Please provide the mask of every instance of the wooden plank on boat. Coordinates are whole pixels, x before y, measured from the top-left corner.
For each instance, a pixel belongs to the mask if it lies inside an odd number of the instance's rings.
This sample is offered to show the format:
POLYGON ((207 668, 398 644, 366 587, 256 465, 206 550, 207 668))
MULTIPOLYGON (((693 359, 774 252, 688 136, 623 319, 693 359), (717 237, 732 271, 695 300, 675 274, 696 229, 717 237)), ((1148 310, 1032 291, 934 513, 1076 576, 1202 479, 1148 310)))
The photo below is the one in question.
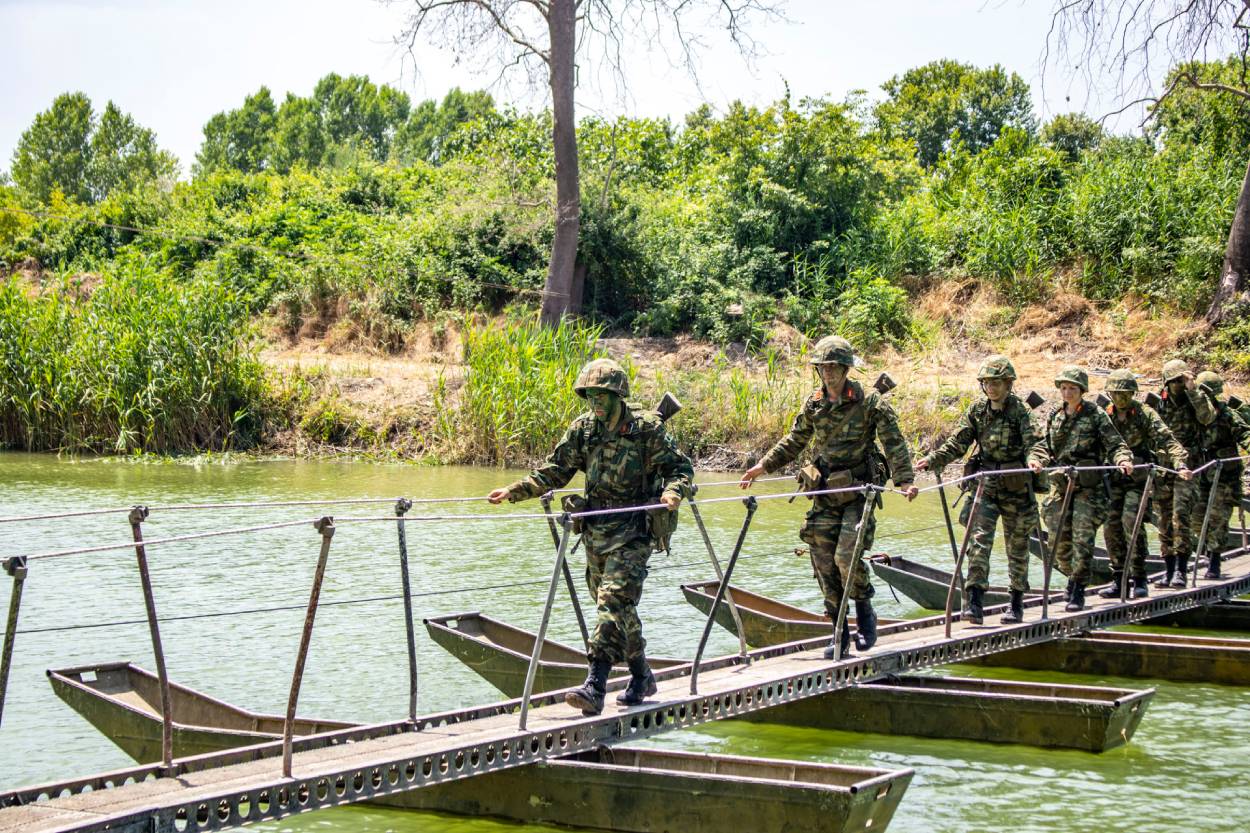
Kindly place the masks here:
POLYGON ((1121 745, 1131 739, 1156 689, 1140 690, 1008 681, 978 678, 936 677, 908 675, 886 679, 816 698, 790 703, 742 718, 755 722, 845 731, 1020 744, 1101 752, 1121 745))

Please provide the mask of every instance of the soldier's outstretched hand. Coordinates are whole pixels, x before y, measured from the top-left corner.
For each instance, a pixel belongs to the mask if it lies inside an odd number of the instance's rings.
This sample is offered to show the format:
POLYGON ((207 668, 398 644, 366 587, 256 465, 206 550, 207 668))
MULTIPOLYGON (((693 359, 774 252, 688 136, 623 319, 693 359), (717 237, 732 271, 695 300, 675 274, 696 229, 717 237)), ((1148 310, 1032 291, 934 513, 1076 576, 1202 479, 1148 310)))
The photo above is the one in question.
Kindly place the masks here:
POLYGON ((900 484, 898 488, 904 493, 908 501, 913 501, 919 495, 919 489, 913 484, 900 484))
POLYGON ((930 465, 928 457, 922 457, 914 462, 914 469, 917 471, 924 471, 928 470, 930 465))
POLYGON ((665 494, 660 497, 660 502, 666 506, 669 510, 673 510, 677 509, 681 501, 681 498, 675 495, 669 494, 665 494))
POLYGON ((1182 480, 1189 481, 1193 478, 1193 472, 1187 467, 1183 466, 1179 469, 1178 474, 1182 480))
POLYGON ((749 488, 753 481, 765 473, 762 465, 756 464, 745 471, 739 483, 740 488, 745 489, 749 488))
POLYGON ((1043 467, 1041 463, 1035 460, 1031 460, 1027 462, 1027 466, 1031 471, 1035 473, 1039 473, 1042 471, 1043 467))
POLYGON ((490 503, 495 505, 499 504, 508 498, 509 494, 509 489, 505 487, 503 488, 498 488, 489 493, 487 498, 490 503))
POLYGON ((1132 476, 1134 469, 1134 465, 1130 462, 1122 462, 1119 466, 1121 472, 1126 476, 1132 476))

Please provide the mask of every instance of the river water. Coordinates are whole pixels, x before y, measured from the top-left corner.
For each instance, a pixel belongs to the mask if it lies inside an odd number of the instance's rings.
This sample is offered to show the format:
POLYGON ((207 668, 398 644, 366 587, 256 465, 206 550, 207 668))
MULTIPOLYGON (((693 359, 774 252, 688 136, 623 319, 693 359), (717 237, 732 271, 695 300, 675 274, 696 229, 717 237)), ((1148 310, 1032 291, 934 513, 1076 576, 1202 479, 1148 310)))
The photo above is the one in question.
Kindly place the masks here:
MULTIPOLYGON (((401 718, 407 709, 407 666, 394 525, 349 519, 391 515, 392 505, 161 510, 170 504, 408 496, 422 498, 483 494, 516 474, 484 469, 319 461, 143 463, 0 454, 0 517, 144 503, 152 507, 146 538, 307 518, 297 527, 153 547, 149 556, 171 679, 252 710, 282 713, 320 540, 310 522, 322 513, 339 519, 300 702, 300 714, 367 722, 401 718)), ((650 741, 659 747, 912 769, 917 773, 890 828, 898 833, 985 831, 1244 831, 1250 829, 1245 749, 1250 739, 1250 704, 1244 690, 1219 686, 954 667, 946 673, 1159 689, 1132 743, 1102 755, 1026 747, 725 723, 682 730, 650 741)), ((130 760, 54 696, 44 677, 45 669, 125 659, 154 669, 132 550, 32 561, 0 738, 0 787, 6 788, 127 766, 130 760)), ((478 610, 522 627, 536 630, 552 561, 550 534, 544 522, 473 522, 452 520, 409 523, 416 617, 478 610)), ((655 555, 641 608, 651 655, 692 656, 703 620, 683 599, 678 584, 712 577, 695 527, 685 512, 671 555, 655 555)), ((792 555, 805 502, 761 501, 734 583, 814 610, 820 597, 808 564, 792 555)), ((260 826, 266 830, 357 833, 516 830, 516 824, 359 807, 325 811, 260 826)), ((945 567, 951 556, 935 494, 910 504, 888 495, 875 548, 945 567)), ((0 526, 0 556, 130 540, 124 511, 107 516, 0 526)), ((496 690, 426 638, 419 624, 420 711, 435 711, 499 700, 496 690)), ((742 519, 742 504, 732 501, 703 508, 714 542, 726 558, 742 519)), ((510 508, 458 503, 419 508, 442 514, 495 514, 539 508, 536 501, 510 508)), ((554 611, 551 636, 571 645, 580 641, 570 606, 563 598, 554 611)), ((916 607, 877 581, 877 607, 884 616, 916 615, 916 607)), ((736 639, 715 628, 708 656, 736 651, 736 639)), ((701 498, 733 497, 731 488, 708 488, 701 498)), ((1005 566, 996 559, 991 581, 1005 584, 1005 566)), ((789 489, 784 482, 757 486, 758 494, 789 489)), ((0 600, 7 609, 7 579, 0 600)))

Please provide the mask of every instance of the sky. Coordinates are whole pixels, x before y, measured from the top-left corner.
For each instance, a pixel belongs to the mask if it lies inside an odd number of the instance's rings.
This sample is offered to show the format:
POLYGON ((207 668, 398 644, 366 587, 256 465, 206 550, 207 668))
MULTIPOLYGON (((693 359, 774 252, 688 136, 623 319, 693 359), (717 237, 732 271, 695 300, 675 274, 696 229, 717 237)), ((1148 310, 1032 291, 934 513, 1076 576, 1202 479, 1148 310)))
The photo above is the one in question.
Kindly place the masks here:
MULTIPOLYGON (((157 134, 159 144, 179 156, 184 175, 189 171, 210 115, 239 106, 245 97, 265 84, 279 103, 288 91, 305 96, 326 73, 357 74, 398 87, 416 99, 439 98, 451 87, 491 89, 497 100, 526 110, 546 106, 545 90, 529 88, 520 78, 496 84, 495 65, 484 59, 460 60, 434 46, 419 42, 412 54, 394 42, 410 3, 367 0, 0 0, 0 50, 6 65, 0 84, 0 171, 8 168, 20 135, 60 92, 83 91, 100 112, 109 99, 157 134)), ((720 112, 735 99, 762 105, 780 98, 788 87, 793 98, 824 96, 840 99, 856 88, 880 96, 880 85, 892 76, 935 59, 950 58, 980 66, 1001 64, 1031 84, 1039 117, 1080 109, 1098 118, 1114 107, 1110 91, 1087 89, 1085 80, 1052 68, 1044 79, 1042 57, 1052 4, 1043 0, 897 0, 885 4, 832 0, 790 0, 783 5, 786 19, 766 23, 751 30, 765 52, 749 66, 715 26, 696 31, 706 44, 696 82, 647 44, 631 43, 625 72, 629 95, 622 98, 613 85, 584 78, 577 91, 579 114, 665 116, 678 120, 703 101, 720 112)), ((1112 126, 1132 130, 1140 116, 1126 115, 1112 126)))

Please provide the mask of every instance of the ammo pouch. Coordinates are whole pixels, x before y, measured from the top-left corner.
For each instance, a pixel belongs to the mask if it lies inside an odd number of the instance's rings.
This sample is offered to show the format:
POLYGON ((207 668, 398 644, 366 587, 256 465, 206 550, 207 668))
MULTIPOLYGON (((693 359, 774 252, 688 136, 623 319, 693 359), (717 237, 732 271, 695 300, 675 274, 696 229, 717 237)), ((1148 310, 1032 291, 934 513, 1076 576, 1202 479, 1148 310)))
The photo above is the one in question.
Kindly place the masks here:
MULTIPOLYGON (((848 468, 831 472, 826 476, 824 489, 842 489, 854 486, 856 481, 853 471, 848 468)), ((860 492, 846 491, 821 496, 836 505, 844 505, 852 502, 860 497, 860 492)))
MULTIPOLYGON (((1028 492, 1033 486, 1032 472, 1015 472, 1015 473, 997 476, 991 479, 989 483, 995 483, 1005 491, 1016 493, 1028 492)), ((1026 468, 1022 463, 1015 461, 1003 463, 983 463, 978 459, 978 469, 982 471, 993 471, 1001 469, 1013 469, 1026 468)))
MULTIPOLYGON (((571 514, 575 514, 587 511, 589 506, 588 502, 584 496, 576 494, 566 494, 561 499, 561 507, 564 512, 571 514)), ((572 519, 572 532, 575 534, 582 534, 584 527, 584 519, 576 517, 572 519)))
MULTIPOLYGON (((1103 471, 1082 471, 1076 472, 1076 487, 1082 489, 1089 489, 1102 484, 1103 471)), ((1051 472, 1051 484, 1061 489, 1067 489, 1067 474, 1062 471, 1051 472)), ((1078 467, 1099 465, 1096 461, 1085 460, 1073 464, 1078 467)))
POLYGON ((796 479, 798 483, 799 491, 806 492, 816 491, 823 488, 824 477, 819 468, 813 463, 809 462, 800 468, 796 473, 796 479))
POLYGON ((1132 482, 1139 485, 1144 484, 1147 479, 1150 470, 1147 468, 1137 468, 1135 467, 1148 463, 1156 462, 1152 459, 1147 459, 1139 455, 1134 454, 1133 457, 1134 470, 1130 478, 1132 482))
POLYGON ((648 527, 652 551, 657 552, 668 551, 670 546, 670 540, 678 524, 678 511, 664 508, 647 509, 648 527))

